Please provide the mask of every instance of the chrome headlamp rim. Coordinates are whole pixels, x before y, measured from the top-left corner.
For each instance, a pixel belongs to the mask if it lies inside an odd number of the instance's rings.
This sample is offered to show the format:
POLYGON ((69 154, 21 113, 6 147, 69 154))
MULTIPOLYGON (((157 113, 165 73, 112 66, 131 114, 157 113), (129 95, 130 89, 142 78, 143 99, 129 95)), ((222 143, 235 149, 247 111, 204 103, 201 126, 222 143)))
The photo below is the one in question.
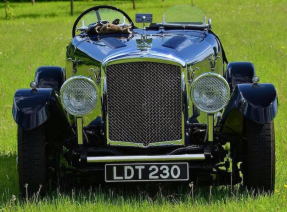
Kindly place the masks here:
POLYGON ((226 79, 219 74, 212 72, 206 72, 208 73, 204 73, 199 76, 192 82, 191 86, 190 97, 192 101, 193 105, 195 105, 197 109, 206 113, 212 114, 217 112, 221 110, 227 105, 230 98, 230 88, 228 83, 226 79), (223 105, 220 109, 214 110, 210 110, 208 111, 203 109, 199 107, 198 106, 193 97, 194 87, 195 89, 196 82, 205 77, 207 77, 208 76, 213 76, 218 78, 224 83, 227 88, 227 95, 226 104, 223 105))
POLYGON ((61 103, 64 109, 70 114, 77 117, 82 117, 92 112, 95 108, 97 104, 98 100, 99 89, 98 88, 94 81, 88 77, 80 75, 76 76, 73 76, 66 80, 61 87, 60 92, 60 97, 61 103), (92 108, 91 107, 90 111, 82 114, 76 114, 67 109, 67 108, 64 103, 63 96, 63 92, 65 91, 65 87, 71 82, 78 79, 80 79, 88 81, 95 89, 97 94, 97 98, 96 102, 92 108))

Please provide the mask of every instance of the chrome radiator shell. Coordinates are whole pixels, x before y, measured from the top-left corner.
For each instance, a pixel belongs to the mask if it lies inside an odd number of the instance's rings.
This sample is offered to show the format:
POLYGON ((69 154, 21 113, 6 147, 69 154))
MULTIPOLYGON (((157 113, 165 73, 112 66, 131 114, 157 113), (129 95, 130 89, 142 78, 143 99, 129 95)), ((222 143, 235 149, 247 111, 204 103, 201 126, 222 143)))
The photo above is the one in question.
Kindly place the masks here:
POLYGON ((184 145, 184 120, 182 109, 182 90, 185 79, 183 69, 180 65, 172 63, 166 63, 155 61, 146 61, 141 61, 118 62, 106 65, 106 77, 107 109, 107 141, 109 145, 133 146, 142 147, 164 145, 184 145))

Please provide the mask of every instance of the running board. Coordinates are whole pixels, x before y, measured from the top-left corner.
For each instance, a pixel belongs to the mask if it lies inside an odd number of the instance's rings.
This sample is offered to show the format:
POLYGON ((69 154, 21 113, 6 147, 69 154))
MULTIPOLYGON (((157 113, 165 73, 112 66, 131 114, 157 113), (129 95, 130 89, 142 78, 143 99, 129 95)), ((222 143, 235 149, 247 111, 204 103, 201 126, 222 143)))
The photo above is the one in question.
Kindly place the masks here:
POLYGON ((205 160, 205 155, 203 154, 185 154, 183 155, 169 155, 143 156, 145 155, 137 156, 113 156, 93 157, 87 157, 87 162, 90 163, 97 163, 104 162, 108 163, 115 162, 137 162, 156 161, 180 161, 199 160, 205 160))

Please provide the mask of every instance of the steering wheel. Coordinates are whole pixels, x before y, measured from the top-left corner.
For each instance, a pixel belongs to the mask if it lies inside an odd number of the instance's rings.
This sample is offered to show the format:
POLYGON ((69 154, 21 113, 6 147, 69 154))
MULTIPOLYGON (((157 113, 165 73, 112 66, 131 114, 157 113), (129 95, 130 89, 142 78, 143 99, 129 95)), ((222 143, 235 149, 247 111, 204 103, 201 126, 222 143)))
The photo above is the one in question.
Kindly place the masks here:
MULTIPOLYGON (((101 9, 108 9, 120 12, 121 14, 125 16, 125 17, 128 21, 130 23, 131 29, 131 30, 134 29, 134 25, 131 19, 126 13, 121 10, 117 8, 116 7, 103 5, 104 6, 96 6, 89 9, 83 12, 76 20, 73 26, 72 33, 72 37, 74 38, 76 34, 76 32, 77 26, 82 17, 88 13, 92 11, 95 11, 98 17, 98 19, 99 19, 98 10, 101 9)), ((101 21, 101 20, 97 20, 100 21, 101 21)))

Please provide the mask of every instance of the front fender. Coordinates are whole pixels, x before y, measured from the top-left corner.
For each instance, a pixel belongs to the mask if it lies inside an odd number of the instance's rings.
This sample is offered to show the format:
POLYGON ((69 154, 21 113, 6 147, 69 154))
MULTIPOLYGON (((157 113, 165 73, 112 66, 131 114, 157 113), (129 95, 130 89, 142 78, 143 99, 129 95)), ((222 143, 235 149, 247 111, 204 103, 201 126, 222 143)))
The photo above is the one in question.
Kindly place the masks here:
POLYGON ((42 66, 37 69, 35 75, 35 80, 34 80, 37 84, 37 88, 53 88, 56 92, 60 93, 60 89, 64 81, 64 70, 62 67, 54 66, 42 66))
POLYGON ((278 106, 277 94, 275 88, 273 84, 258 84, 256 87, 252 84, 237 84, 233 92, 229 102, 223 114, 221 123, 222 122, 223 124, 226 120, 230 112, 235 109, 239 111, 243 116, 248 118, 258 123, 262 124, 267 123, 273 120, 277 114, 278 106))
POLYGON ((38 88, 37 91, 33 91, 30 89, 21 89, 16 92, 14 97, 12 113, 14 119, 16 123, 24 129, 27 130, 33 129, 39 126, 45 122, 50 117, 52 113, 57 115, 59 119, 63 118, 67 120, 65 117, 65 113, 60 103, 59 99, 56 95, 54 90, 51 88, 38 88))

